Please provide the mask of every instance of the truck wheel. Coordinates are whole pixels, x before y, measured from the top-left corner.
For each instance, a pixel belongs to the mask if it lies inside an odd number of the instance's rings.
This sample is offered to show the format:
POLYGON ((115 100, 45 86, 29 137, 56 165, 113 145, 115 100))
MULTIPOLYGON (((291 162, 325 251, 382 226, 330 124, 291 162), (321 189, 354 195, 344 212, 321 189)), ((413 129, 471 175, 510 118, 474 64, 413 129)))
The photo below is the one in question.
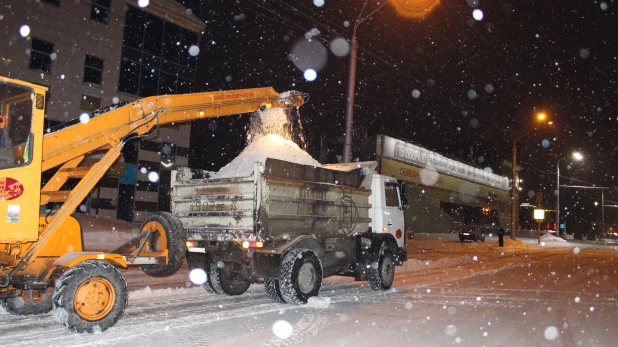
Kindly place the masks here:
POLYGON ((143 234, 149 230, 154 232, 149 238, 144 248, 140 254, 148 253, 151 256, 161 256, 164 251, 168 250, 168 263, 165 265, 142 265, 141 267, 144 272, 150 276, 157 277, 163 277, 170 276, 176 273, 181 266, 185 256, 186 248, 185 249, 186 236, 180 220, 169 212, 162 212, 149 216, 142 224, 140 229, 143 234))
POLYGON ((381 255, 378 263, 378 267, 372 275, 369 280, 370 287, 374 290, 387 290, 391 288, 394 279, 395 273, 395 268, 394 259, 392 253, 389 249, 385 249, 381 251, 381 255))
POLYGON ((283 297, 280 288, 280 283, 279 279, 269 278, 265 278, 264 281, 264 286, 267 294, 269 298, 278 303, 286 303, 286 302, 283 297))
POLYGON ((224 294, 232 296, 240 295, 246 292, 252 282, 238 279, 235 279, 233 265, 222 262, 213 262, 211 265, 210 272, 207 283, 214 292, 218 294, 224 294), (222 267, 218 266, 218 263, 223 263, 222 267))
POLYGON ((46 313, 52 310, 52 296, 54 289, 53 287, 49 287, 44 290, 22 290, 20 295, 7 298, 3 303, 4 306, 7 312, 13 315, 37 315, 46 313))
POLYGON ((127 306, 128 292, 126 281, 117 269, 112 265, 102 261, 90 260, 83 262, 68 270, 57 280, 53 295, 53 310, 57 321, 72 331, 94 333, 104 331, 115 324, 122 316, 127 306))
POLYGON ((317 296, 321 288, 323 276, 323 271, 321 263, 318 257, 312 250, 306 249, 294 249, 285 254, 282 264, 281 276, 279 281, 281 294, 285 302, 297 304, 305 304, 310 296, 317 296))

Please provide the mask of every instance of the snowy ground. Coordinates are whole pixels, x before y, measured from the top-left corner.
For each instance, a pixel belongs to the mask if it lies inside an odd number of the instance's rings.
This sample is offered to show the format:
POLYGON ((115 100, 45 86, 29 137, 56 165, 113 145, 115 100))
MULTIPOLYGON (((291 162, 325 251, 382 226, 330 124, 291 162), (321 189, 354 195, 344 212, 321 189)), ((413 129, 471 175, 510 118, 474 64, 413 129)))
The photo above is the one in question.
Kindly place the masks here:
POLYGON ((170 278, 152 280, 134 269, 125 272, 132 290, 127 311, 116 326, 101 334, 93 335, 71 333, 55 323, 51 315, 32 317, 18 317, 0 313, 0 345, 33 346, 95 346, 99 345, 130 346, 437 346, 455 345, 476 346, 614 346, 618 338, 615 325, 618 320, 618 246, 564 242, 548 239, 540 246, 535 239, 514 242, 508 238, 504 248, 497 247, 497 238, 488 238, 486 243, 459 242, 455 235, 417 235, 417 239, 408 243, 409 261, 398 269, 393 289, 386 292, 374 292, 363 283, 333 276, 325 281, 319 299, 303 307, 272 303, 266 296, 261 285, 253 285, 246 294, 236 297, 216 296, 187 284, 185 269, 170 278))

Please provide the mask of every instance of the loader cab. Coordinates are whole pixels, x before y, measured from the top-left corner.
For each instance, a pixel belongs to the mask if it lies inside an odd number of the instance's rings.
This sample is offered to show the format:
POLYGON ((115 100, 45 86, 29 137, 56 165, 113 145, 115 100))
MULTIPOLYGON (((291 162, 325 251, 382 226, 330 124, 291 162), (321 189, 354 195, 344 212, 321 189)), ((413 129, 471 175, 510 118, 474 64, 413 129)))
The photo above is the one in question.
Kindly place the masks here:
POLYGON ((42 133, 44 111, 44 96, 47 88, 15 80, 0 78, 0 242, 13 241, 35 241, 38 236, 38 228, 40 193, 41 171, 42 133))
POLYGON ((404 210, 407 204, 407 200, 405 196, 405 186, 399 184, 396 179, 385 175, 374 174, 372 180, 372 192, 368 200, 372 206, 369 210, 369 215, 372 220, 371 226, 374 233, 389 233, 393 235, 396 240, 399 247, 403 247, 405 238, 404 219, 404 210))

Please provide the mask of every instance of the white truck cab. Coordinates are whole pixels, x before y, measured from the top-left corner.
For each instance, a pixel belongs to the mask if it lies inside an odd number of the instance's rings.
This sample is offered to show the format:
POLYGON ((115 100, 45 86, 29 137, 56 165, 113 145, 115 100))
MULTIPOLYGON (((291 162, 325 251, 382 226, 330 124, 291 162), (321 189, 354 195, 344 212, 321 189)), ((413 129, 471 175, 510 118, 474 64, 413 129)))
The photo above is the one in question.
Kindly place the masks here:
POLYGON ((371 225, 373 233, 389 233, 395 238, 399 247, 404 247, 405 238, 404 215, 404 209, 407 204, 403 190, 403 186, 398 183, 396 179, 388 176, 377 174, 373 174, 371 189, 372 193, 369 197, 369 202, 372 206, 369 210, 369 216, 372 220, 371 225))

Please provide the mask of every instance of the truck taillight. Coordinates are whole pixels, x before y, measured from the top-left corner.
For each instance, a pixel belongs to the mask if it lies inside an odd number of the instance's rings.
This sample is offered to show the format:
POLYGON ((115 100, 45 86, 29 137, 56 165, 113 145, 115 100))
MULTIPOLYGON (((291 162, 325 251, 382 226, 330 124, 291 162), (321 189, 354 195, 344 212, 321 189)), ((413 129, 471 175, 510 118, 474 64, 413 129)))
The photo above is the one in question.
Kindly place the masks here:
POLYGON ((196 241, 186 241, 186 247, 189 248, 197 247, 198 246, 198 242, 196 241))
POLYGON ((251 248, 262 248, 263 246, 263 242, 257 241, 243 241, 242 246, 242 247, 246 249, 251 248))

